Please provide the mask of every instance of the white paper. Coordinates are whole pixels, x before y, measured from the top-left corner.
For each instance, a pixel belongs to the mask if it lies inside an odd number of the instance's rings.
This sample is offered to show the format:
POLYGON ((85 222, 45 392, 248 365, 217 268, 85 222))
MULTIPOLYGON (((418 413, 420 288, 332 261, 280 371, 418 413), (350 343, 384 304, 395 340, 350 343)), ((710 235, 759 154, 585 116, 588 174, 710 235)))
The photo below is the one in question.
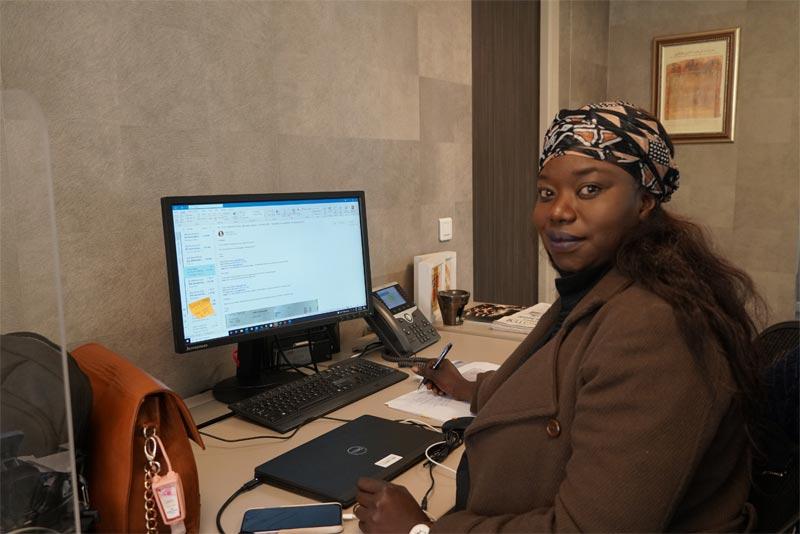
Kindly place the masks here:
POLYGON ((495 370, 499 368, 499 364, 484 362, 469 362, 458 366, 458 369, 464 378, 470 381, 475 381, 478 374, 481 373, 495 370))
POLYGON ((515 332, 527 334, 533 330, 538 323, 539 320, 550 307, 550 303, 540 303, 511 315, 496 320, 491 323, 491 329, 515 332))
MULTIPOLYGON (((391 408, 443 422, 453 418, 473 415, 470 411, 470 403, 465 401, 459 401, 447 396, 440 396, 424 388, 408 393, 387 402, 386 405, 391 408)), ((471 362, 460 366, 459 370, 466 379, 474 381, 477 374, 497 369, 500 365, 486 362, 471 362)))

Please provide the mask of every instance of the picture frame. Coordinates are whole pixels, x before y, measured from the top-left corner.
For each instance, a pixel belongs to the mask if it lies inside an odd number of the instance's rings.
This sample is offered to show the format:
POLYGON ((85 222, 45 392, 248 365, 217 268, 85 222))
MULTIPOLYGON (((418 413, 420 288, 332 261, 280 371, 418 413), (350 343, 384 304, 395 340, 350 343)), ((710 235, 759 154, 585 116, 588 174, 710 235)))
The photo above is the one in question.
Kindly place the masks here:
POLYGON ((441 312, 439 308, 437 295, 440 290, 455 289, 457 285, 457 253, 453 251, 442 251, 428 254, 414 256, 414 300, 418 308, 426 317, 431 322, 441 318, 441 312))
POLYGON ((734 134, 740 27, 696 33, 655 37, 652 46, 652 104, 654 113, 662 123, 674 143, 711 142, 734 142, 734 134))

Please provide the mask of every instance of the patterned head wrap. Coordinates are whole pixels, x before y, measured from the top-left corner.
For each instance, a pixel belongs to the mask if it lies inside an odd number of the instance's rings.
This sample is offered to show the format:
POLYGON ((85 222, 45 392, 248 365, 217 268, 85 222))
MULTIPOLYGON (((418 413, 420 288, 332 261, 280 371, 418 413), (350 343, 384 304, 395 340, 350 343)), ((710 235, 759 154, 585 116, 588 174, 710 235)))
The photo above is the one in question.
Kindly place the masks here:
POLYGON ((679 184, 679 172, 674 159, 674 148, 664 128, 658 120, 645 111, 626 102, 616 101, 588 105, 576 110, 560 110, 546 134, 543 150, 539 160, 539 172, 553 158, 567 154, 582 156, 613 163, 627 172, 660 202, 667 202, 679 184))

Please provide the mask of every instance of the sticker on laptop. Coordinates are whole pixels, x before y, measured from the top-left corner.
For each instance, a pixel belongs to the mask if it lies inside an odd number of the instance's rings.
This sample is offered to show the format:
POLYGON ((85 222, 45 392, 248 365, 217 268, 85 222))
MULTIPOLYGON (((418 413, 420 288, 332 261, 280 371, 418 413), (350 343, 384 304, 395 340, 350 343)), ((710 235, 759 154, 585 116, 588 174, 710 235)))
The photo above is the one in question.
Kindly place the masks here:
POLYGON ((390 466, 398 461, 402 459, 402 457, 398 455, 394 454, 390 454, 385 457, 379 461, 375 462, 375 465, 385 468, 390 466))

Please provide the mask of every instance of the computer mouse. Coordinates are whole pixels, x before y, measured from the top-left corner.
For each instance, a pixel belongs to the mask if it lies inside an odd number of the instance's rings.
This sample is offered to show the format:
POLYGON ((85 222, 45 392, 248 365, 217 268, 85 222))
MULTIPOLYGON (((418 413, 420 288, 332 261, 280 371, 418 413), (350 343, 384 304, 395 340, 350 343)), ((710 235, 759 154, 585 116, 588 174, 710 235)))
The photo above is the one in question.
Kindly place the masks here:
POLYGON ((445 421, 442 425, 442 432, 446 434, 451 431, 454 431, 462 435, 466 429, 471 423, 475 418, 472 416, 465 417, 460 417, 452 419, 445 421))

